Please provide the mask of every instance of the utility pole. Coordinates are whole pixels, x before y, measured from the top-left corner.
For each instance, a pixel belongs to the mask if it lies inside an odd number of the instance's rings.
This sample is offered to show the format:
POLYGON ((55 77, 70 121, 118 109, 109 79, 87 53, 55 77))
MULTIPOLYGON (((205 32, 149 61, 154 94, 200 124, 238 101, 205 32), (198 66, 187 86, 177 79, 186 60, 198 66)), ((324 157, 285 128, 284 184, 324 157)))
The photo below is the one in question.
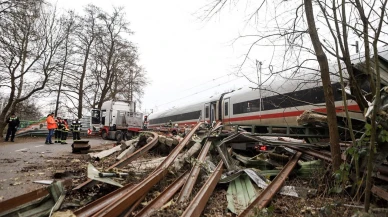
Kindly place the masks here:
MULTIPOLYGON (((263 88, 261 88, 262 84, 261 85, 262 80, 261 82, 262 77, 261 72, 262 62, 257 60, 256 61, 256 67, 258 80, 259 94, 259 104, 260 102, 259 111, 259 115, 261 116, 262 106, 262 96, 261 91, 262 93, 261 89, 263 88)), ((261 120, 261 119, 260 117, 260 122, 261 120)))
POLYGON ((129 99, 132 103, 133 99, 133 71, 134 70, 130 69, 129 80, 129 99))

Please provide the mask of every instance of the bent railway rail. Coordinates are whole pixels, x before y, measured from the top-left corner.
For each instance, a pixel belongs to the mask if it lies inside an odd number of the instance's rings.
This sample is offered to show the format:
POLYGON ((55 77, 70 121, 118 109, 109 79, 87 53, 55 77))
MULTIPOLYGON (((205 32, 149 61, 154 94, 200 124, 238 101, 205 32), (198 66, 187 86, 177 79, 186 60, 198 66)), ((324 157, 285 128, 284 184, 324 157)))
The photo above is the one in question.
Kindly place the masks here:
MULTIPOLYGON (((107 169, 108 170, 115 168, 120 168, 128 164, 139 157, 144 154, 157 144, 158 138, 158 134, 154 132, 150 132, 146 131, 146 133, 149 133, 153 135, 153 139, 149 143, 144 146, 127 157, 114 164, 107 169)), ((77 190, 87 185, 91 185, 94 181, 90 179, 88 179, 88 180, 82 183, 73 189, 73 190, 77 190)))
POLYGON ((204 208, 214 189, 222 174, 223 166, 223 161, 220 161, 214 172, 212 174, 208 179, 204 185, 200 190, 195 197, 188 206, 182 216, 190 216, 195 217, 200 216, 204 208))
POLYGON ((280 190, 283 185, 285 181, 285 180, 291 172, 297 163, 297 162, 302 154, 301 152, 296 152, 290 161, 286 164, 282 170, 275 178, 271 183, 248 207, 248 208, 243 211, 239 216, 242 217, 254 216, 254 213, 255 209, 261 209, 266 207, 269 203, 274 195, 280 190))
MULTIPOLYGON (((224 166, 227 169, 227 165, 221 160, 215 169, 200 189, 193 199, 189 202, 190 195, 194 187, 200 171, 200 166, 205 160, 213 141, 209 136, 199 154, 196 163, 192 167, 191 172, 185 171, 181 176, 177 178, 158 196, 146 204, 139 212, 134 214, 132 210, 138 210, 137 207, 144 199, 150 190, 168 174, 169 168, 180 153, 187 146, 195 132, 199 129, 201 123, 198 123, 188 134, 170 153, 159 166, 158 166, 145 178, 137 184, 128 184, 102 197, 79 209, 73 213, 77 216, 84 217, 93 216, 97 217, 108 216, 149 216, 153 214, 176 195, 176 201, 180 204, 188 204, 181 216, 191 216, 196 217, 201 215, 219 180, 222 174, 224 166)), ((256 210, 265 208, 279 191, 283 185, 288 176, 294 168, 302 154, 306 154, 331 163, 331 158, 329 153, 322 152, 299 147, 295 147, 293 143, 284 142, 283 146, 290 148, 296 151, 296 152, 271 183, 254 200, 246 209, 241 212, 239 216, 254 216, 256 210)), ((107 169, 118 168, 122 168, 148 151, 156 145, 158 140, 158 134, 154 132, 146 132, 152 134, 153 138, 150 142, 126 158, 112 165, 107 169)), ((382 198, 388 200, 388 193, 383 189, 377 186, 373 186, 372 192, 382 198)), ((72 190, 76 190, 95 182, 91 180, 88 180, 72 190)), ((42 194, 47 192, 30 192, 28 199, 35 198, 34 194, 42 194)), ((228 137, 221 142, 225 143, 239 136, 239 133, 232 137, 228 137)), ((377 168, 384 175, 388 174, 386 167, 377 168)), ((16 203, 15 199, 5 203, 13 207, 16 203)), ((3 205, 5 204, 0 202, 0 212, 3 205)), ((212 129, 218 129, 219 123, 212 129)), ((271 141, 279 145, 283 142, 278 142, 271 141)), ((247 134, 244 138, 251 138, 247 134)))
POLYGON ((157 210, 170 200, 175 194, 183 185, 187 180, 189 176, 189 172, 186 172, 173 183, 156 198, 153 200, 137 214, 136 215, 136 216, 141 217, 145 217, 150 216, 157 210))
POLYGON ((90 216, 118 216, 123 213, 126 209, 132 205, 140 198, 145 194, 158 182, 167 174, 168 170, 167 170, 170 165, 177 156, 184 146, 188 143, 195 132, 199 127, 201 123, 198 123, 182 141, 179 145, 177 145, 174 149, 169 155, 156 170, 149 175, 149 176, 129 190, 125 190, 123 194, 114 200, 106 206, 97 212, 90 216))

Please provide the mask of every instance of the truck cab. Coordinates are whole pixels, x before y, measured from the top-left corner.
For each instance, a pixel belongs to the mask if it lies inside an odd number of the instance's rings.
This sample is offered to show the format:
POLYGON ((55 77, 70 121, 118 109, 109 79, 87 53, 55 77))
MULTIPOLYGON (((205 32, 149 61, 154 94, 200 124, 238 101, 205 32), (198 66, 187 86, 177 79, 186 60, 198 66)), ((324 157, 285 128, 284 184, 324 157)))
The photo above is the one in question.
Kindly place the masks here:
POLYGON ((108 101, 103 103, 101 109, 92 109, 91 112, 91 119, 90 117, 92 132, 99 132, 103 139, 107 139, 119 141, 123 140, 127 140, 137 134, 142 129, 143 125, 143 114, 140 112, 136 112, 136 106, 134 102, 112 101, 108 101))

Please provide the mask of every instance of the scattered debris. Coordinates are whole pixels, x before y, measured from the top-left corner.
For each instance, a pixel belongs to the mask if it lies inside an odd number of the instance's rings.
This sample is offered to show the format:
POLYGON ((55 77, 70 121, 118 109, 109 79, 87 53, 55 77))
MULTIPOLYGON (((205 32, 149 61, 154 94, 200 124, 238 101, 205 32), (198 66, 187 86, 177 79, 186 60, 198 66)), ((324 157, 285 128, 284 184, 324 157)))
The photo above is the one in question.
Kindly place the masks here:
POLYGON ((74 141, 72 145, 71 144, 72 150, 73 153, 86 151, 90 149, 91 147, 88 143, 90 142, 86 140, 77 140, 79 141, 74 141))
POLYGON ((323 162, 320 160, 315 160, 313 161, 303 162, 299 161, 298 164, 301 168, 297 171, 298 176, 301 177, 307 178, 311 177, 311 175, 315 173, 323 170, 323 162))
POLYGON ((63 212, 61 211, 54 212, 52 216, 50 217, 76 217, 76 216, 72 211, 68 210, 63 212))
POLYGON ((22 185, 21 184, 23 183, 21 182, 15 182, 10 184, 12 186, 22 185))
POLYGON ((71 160, 71 163, 80 163, 81 161, 80 160, 75 158, 76 159, 71 160))
POLYGON ((202 144, 197 142, 187 151, 183 154, 179 155, 177 158, 174 162, 173 167, 175 170, 179 170, 183 165, 185 162, 185 161, 189 160, 189 158, 201 150, 202 144))
POLYGON ((258 195, 254 186, 253 186, 249 177, 245 175, 243 175, 238 177, 229 183, 228 189, 227 191, 228 209, 232 212, 236 214, 239 214, 248 207, 248 206, 258 195))
POLYGON ((64 177, 65 176, 65 172, 67 171, 64 170, 57 170, 55 171, 53 176, 55 177, 53 178, 59 179, 64 177))
POLYGON ((36 190, 36 191, 7 200, 0 203, 0 216, 14 217, 25 216, 49 216, 49 214, 59 209, 60 206, 63 201, 66 192, 64 186, 65 185, 69 185, 69 182, 61 183, 63 182, 53 182, 48 188, 36 190))
POLYGON ((158 139, 159 143, 164 144, 165 144, 166 136, 163 135, 159 135, 159 141, 158 139))
POLYGON ((120 172, 116 173, 105 173, 101 172, 98 174, 100 178, 111 177, 127 177, 130 175, 127 173, 118 173, 120 172))
POLYGON ((54 181, 55 180, 35 180, 37 181, 33 181, 33 183, 43 184, 47 185, 51 185, 54 181))
POLYGON ((325 115, 319 114, 313 111, 309 110, 305 110, 301 115, 297 117, 297 121, 298 125, 302 125, 307 124, 320 122, 321 123, 327 123, 327 116, 325 115))
POLYGON ((116 146, 112 148, 107 150, 102 151, 98 153, 89 153, 89 156, 93 159, 98 161, 104 158, 113 154, 114 153, 122 150, 121 147, 122 146, 116 146))
POLYGON ((276 166, 273 165, 269 162, 268 161, 267 157, 264 156, 264 154, 260 154, 253 157, 246 157, 241 155, 234 152, 233 152, 232 156, 235 156, 237 160, 238 160, 243 163, 246 167, 253 167, 258 168, 262 170, 272 169, 276 166))
POLYGON ((120 187, 124 187, 121 184, 109 178, 102 178, 99 176, 100 172, 100 171, 97 170, 93 165, 89 163, 88 166, 87 174, 88 178, 94 180, 103 182, 109 184, 114 185, 120 187))
MULTIPOLYGON (((42 206, 46 215, 57 216, 115 216, 118 212, 123 216, 133 215, 142 216, 154 215, 159 216, 232 216, 236 215, 249 216, 254 209, 266 207, 275 195, 291 196, 293 200, 317 199, 317 190, 303 185, 317 172, 323 170, 325 165, 323 161, 314 159, 328 156, 322 149, 328 147, 327 143, 308 144, 303 140, 286 137, 264 136, 244 131, 239 127, 228 129, 218 126, 212 130, 207 125, 199 129, 198 124, 191 132, 184 132, 186 128, 178 131, 178 135, 173 136, 171 132, 147 132, 136 138, 128 141, 122 141, 121 145, 96 153, 88 153, 92 160, 84 158, 78 159, 67 158, 66 162, 80 168, 77 179, 72 176, 75 182, 82 184, 65 196, 64 190, 48 205, 42 206), (289 182, 284 187, 285 179, 302 178, 303 184, 289 182), (68 208, 72 209, 82 206, 74 213, 70 211, 62 212, 55 212, 60 206, 62 210, 68 208), (169 155, 165 156, 166 150, 172 150, 169 155), (201 149, 198 160, 194 158, 201 149), (85 169, 90 180, 86 181, 85 169), (90 187, 75 191, 86 185, 90 187), (146 133, 155 135, 147 138, 146 133), (90 185, 91 180, 98 181, 90 185), (160 215, 156 212, 161 212, 167 215, 160 215), (222 174, 224 167, 227 171, 222 174), (219 162, 216 167, 215 162, 219 162)), ((314 206, 305 203, 302 210, 296 215, 315 215, 330 216, 331 208, 327 206, 314 206)), ((72 168, 56 169, 52 169, 54 178, 63 178, 72 168)), ((372 192, 386 199, 386 189, 374 186, 372 192)), ((38 180, 33 183, 51 184, 55 186, 54 180, 38 180)), ((46 198, 50 194, 46 189, 44 193, 34 192, 41 198, 46 198)), ((0 202, 0 217, 4 210, 5 204, 0 202)), ((282 211, 292 209, 293 203, 288 206, 282 207, 282 211)), ((17 178, 13 178, 14 184, 21 185, 17 178)), ((56 160, 49 160, 53 165, 56 160)), ((35 210, 30 208, 24 212, 35 210)), ((311 115, 307 120, 312 121, 311 115)), ((320 119, 314 116, 315 120, 320 119)))
POLYGON ((147 172, 154 169, 160 165, 165 159, 167 157, 159 157, 161 158, 151 159, 153 160, 145 159, 135 161, 128 165, 129 169, 129 171, 132 171, 136 173, 142 173, 147 172))
POLYGON ((121 154, 117 156, 116 160, 120 160, 127 157, 135 151, 138 140, 139 139, 132 139, 134 140, 125 141, 127 142, 122 142, 121 149, 124 150, 121 154))

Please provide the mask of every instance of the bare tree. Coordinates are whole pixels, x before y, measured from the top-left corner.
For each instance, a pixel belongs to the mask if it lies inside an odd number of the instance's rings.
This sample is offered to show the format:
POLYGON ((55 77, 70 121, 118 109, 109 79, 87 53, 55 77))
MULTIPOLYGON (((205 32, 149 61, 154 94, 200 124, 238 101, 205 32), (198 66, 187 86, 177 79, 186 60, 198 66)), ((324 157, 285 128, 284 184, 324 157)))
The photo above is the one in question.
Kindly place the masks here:
POLYGON ((60 95, 62 91, 63 82, 64 76, 69 77, 71 73, 66 73, 69 64, 69 60, 74 54, 75 53, 71 50, 73 49, 72 36, 74 34, 75 22, 74 12, 73 11, 69 11, 67 15, 61 17, 61 25, 64 26, 64 38, 65 36, 64 42, 60 48, 63 55, 62 56, 63 58, 62 63, 59 69, 59 81, 57 82, 56 76, 53 80, 54 87, 53 89, 57 91, 57 95, 56 99, 55 110, 54 112, 56 117, 58 114, 58 109, 60 105, 60 95))
POLYGON ((85 11, 85 16, 80 18, 79 27, 77 32, 77 36, 79 44, 78 48, 82 56, 82 68, 81 73, 79 78, 78 95, 77 94, 78 100, 78 115, 77 113, 78 119, 82 117, 83 104, 84 92, 85 88, 84 85, 87 73, 88 63, 93 47, 93 44, 99 34, 98 23, 98 17, 101 13, 101 9, 93 5, 89 5, 85 7, 84 13, 85 11))
MULTIPOLYGON (((94 62, 96 67, 93 74, 94 79, 96 79, 94 91, 98 97, 95 101, 97 108, 101 108, 103 102, 109 99, 109 92, 115 89, 114 83, 118 79, 118 69, 120 62, 120 55, 123 50, 130 49, 132 46, 123 39, 123 35, 127 35, 131 34, 128 25, 130 24, 125 19, 125 15, 122 8, 114 8, 114 11, 110 14, 106 13, 102 13, 98 16, 102 23, 101 29, 102 31, 98 36, 95 48, 96 53, 94 62)), ((111 98, 115 98, 115 93, 111 94, 111 98)))
MULTIPOLYGON (((371 85, 374 97, 373 106, 373 112, 371 116, 371 130, 368 161, 367 168, 366 188, 365 193, 365 211, 368 212, 370 207, 370 200, 372 184, 372 173, 374 169, 374 163, 376 160, 375 156, 376 148, 376 142, 378 142, 377 127, 378 129, 379 122, 384 121, 385 123, 385 118, 382 119, 378 117, 380 114, 381 101, 380 100, 380 93, 381 81, 378 50, 378 43, 382 29, 383 22, 388 22, 385 20, 387 0, 381 1, 380 13, 366 2, 364 7, 359 0, 355 0, 355 6, 361 18, 363 26, 363 37, 365 45, 366 71, 367 75, 372 75, 372 70, 370 65, 372 57, 369 53, 369 49, 370 44, 372 45, 374 58, 374 69, 376 77, 376 82, 371 85), (374 22, 370 20, 372 12, 379 18, 374 20, 379 22, 377 26, 373 25, 374 22), (368 18, 365 14, 365 7, 369 7, 369 13, 368 18), (372 41, 369 37, 369 33, 370 29, 374 34, 372 41)), ((373 2, 373 6, 376 2, 376 1, 373 2)))
POLYGON ((1 0, 0 3, 0 21, 1 19, 5 19, 9 18, 7 17, 15 8, 20 6, 23 5, 30 4, 28 3, 32 1, 30 0, 1 0))
POLYGON ((34 98, 36 97, 32 97, 18 104, 15 109, 15 112, 19 118, 19 119, 24 120, 30 120, 28 121, 34 120, 38 120, 43 117, 42 112, 42 105, 39 105, 37 102, 39 101, 34 98))
POLYGON ((0 88, 5 89, 9 92, 8 99, 0 115, 0 133, 6 125, 5 120, 9 112, 14 112, 17 105, 22 102, 28 99, 35 94, 44 89, 51 74, 58 65, 58 60, 57 56, 58 48, 63 41, 62 29, 58 24, 55 13, 55 8, 45 7, 41 1, 29 1, 29 4, 18 5, 11 11, 0 25, 1 30, 0 41, 0 70, 5 71, 5 79, 1 80, 0 88))
MULTIPOLYGON (((264 0, 256 3, 248 17, 249 22, 254 21, 259 33, 239 36, 238 40, 245 40, 252 39, 252 43, 243 62, 239 68, 239 74, 242 67, 250 61, 250 55, 256 47, 267 46, 273 46, 273 59, 282 59, 277 70, 274 64, 269 64, 267 76, 264 82, 271 83, 274 76, 282 77, 288 81, 296 81, 299 75, 304 75, 303 71, 309 70, 313 72, 314 65, 305 64, 312 61, 311 55, 315 56, 319 64, 322 75, 321 81, 325 90, 328 119, 334 122, 333 111, 333 100, 330 96, 330 77, 340 82, 343 88, 342 93, 343 103, 347 113, 347 103, 351 100, 355 99, 361 111, 365 112, 374 96, 374 113, 379 107, 380 89, 378 45, 386 45, 386 40, 382 40, 380 36, 387 37, 387 32, 382 24, 388 23, 386 13, 386 0, 378 1, 373 0, 363 1, 349 1, 345 0, 337 1, 317 1, 305 0, 297 2, 279 1, 271 2, 264 0), (362 40, 365 52, 361 58, 361 63, 353 64, 355 57, 351 55, 349 40, 362 40), (328 65, 327 57, 335 60, 337 67, 328 65), (374 48, 373 59, 370 50, 370 46, 374 48), (351 92, 344 90, 345 85, 351 92), (307 29, 309 33, 308 38, 306 38, 307 29), (312 44, 314 50, 309 49, 312 44), (278 52, 277 47, 283 49, 278 52)), ((224 0, 222 1, 214 1, 206 11, 206 17, 208 18, 221 11, 228 3, 235 6, 235 2, 224 0)), ((372 127, 369 154, 370 163, 376 160, 373 155, 376 134, 377 124, 382 122, 376 121, 372 114, 370 118, 372 127)), ((329 122, 331 142, 331 148, 339 149, 332 144, 337 142, 338 136, 332 133, 334 126, 329 122)), ((339 164, 338 155, 333 153, 333 165, 334 173, 339 164)), ((302 85, 313 81, 309 79, 299 79, 298 82, 302 85)), ((366 195, 369 199, 370 182, 368 180, 366 195)), ((263 84, 250 80, 261 88, 263 84)), ((354 144, 356 140, 354 134, 350 133, 354 144)), ((368 177, 372 170, 371 164, 369 164, 368 177)), ((347 125, 352 129, 350 118, 347 125)), ((364 208, 368 209, 368 198, 364 208)))
POLYGON ((315 23, 313 8, 311 0, 305 0, 305 9, 307 21, 309 29, 309 33, 311 38, 320 68, 322 81, 326 103, 327 115, 330 137, 330 146, 332 158, 332 162, 333 172, 339 169, 341 163, 339 141, 338 127, 337 124, 336 110, 334 102, 333 90, 331 84, 330 74, 328 61, 326 55, 323 50, 316 28, 315 23))
POLYGON ((97 35, 99 31, 98 22, 98 16, 101 10, 97 7, 93 5, 87 5, 84 9, 82 15, 77 15, 75 11, 70 11, 67 15, 63 17, 63 25, 66 26, 66 39, 62 47, 63 59, 62 68, 58 72, 57 81, 53 83, 52 89, 58 92, 56 105, 59 105, 63 112, 68 112, 72 113, 79 118, 81 118, 83 113, 84 105, 85 92, 88 73, 90 73, 89 62, 93 49, 97 35), (59 97, 60 93, 63 97, 59 97))

